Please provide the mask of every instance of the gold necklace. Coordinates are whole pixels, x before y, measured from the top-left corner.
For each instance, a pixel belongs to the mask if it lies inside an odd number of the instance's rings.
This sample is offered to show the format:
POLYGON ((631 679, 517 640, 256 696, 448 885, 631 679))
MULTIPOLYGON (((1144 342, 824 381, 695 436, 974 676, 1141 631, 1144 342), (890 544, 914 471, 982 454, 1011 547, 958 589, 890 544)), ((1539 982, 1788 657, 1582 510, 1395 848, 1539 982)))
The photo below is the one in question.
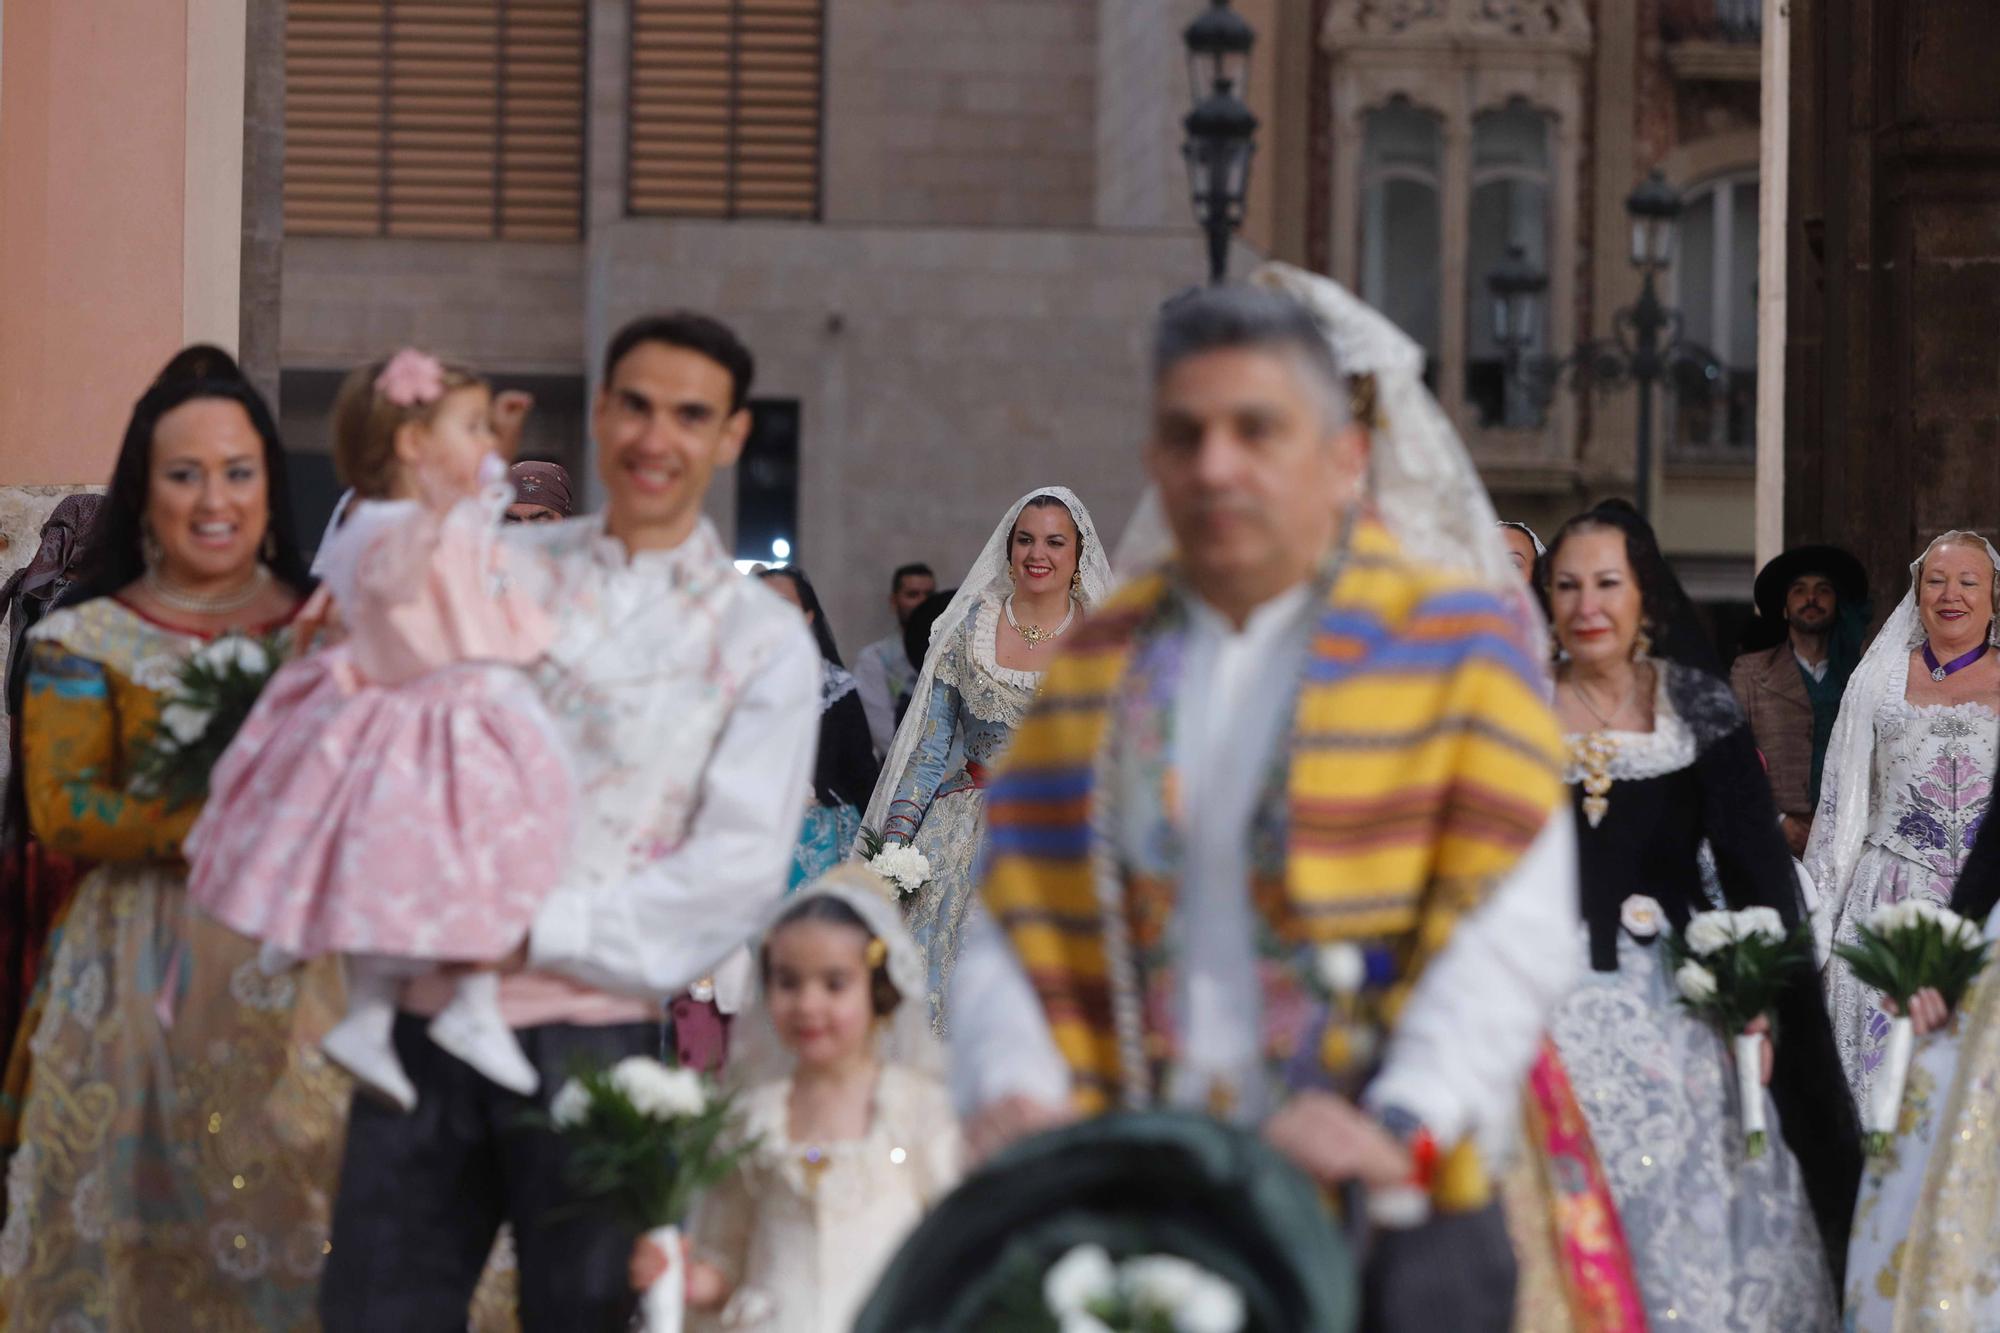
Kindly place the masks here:
POLYGON ((1581 785, 1585 794, 1581 804, 1587 823, 1595 829, 1608 811, 1608 794, 1613 784, 1609 767, 1618 752, 1618 743, 1603 730, 1580 736, 1570 744, 1569 750, 1571 762, 1582 771, 1581 785))
POLYGON ((1568 746, 1571 762, 1583 773, 1580 784, 1585 794, 1581 806, 1589 827, 1597 828, 1608 811, 1608 794, 1613 784, 1609 768, 1619 750, 1618 742, 1611 736, 1611 720, 1625 709, 1637 687, 1638 678, 1635 670, 1633 686, 1608 716, 1597 709, 1579 683, 1572 679, 1565 682, 1599 725, 1598 730, 1579 737, 1568 746))
POLYGON ((1037 624, 1021 625, 1016 619, 1013 608, 1014 596, 1010 594, 1003 605, 1005 617, 1010 627, 1026 641, 1031 652, 1042 643, 1054 640, 1066 632, 1072 623, 1076 612, 1076 603, 1072 598, 1068 603, 1068 611, 1063 620, 1053 631, 1045 630, 1037 624))
POLYGON ((255 566, 244 585, 230 592, 210 595, 193 592, 173 584, 155 569, 148 569, 142 577, 142 583, 152 597, 163 605, 176 610, 198 615, 220 615, 242 610, 255 601, 271 578, 269 570, 260 563, 255 566))

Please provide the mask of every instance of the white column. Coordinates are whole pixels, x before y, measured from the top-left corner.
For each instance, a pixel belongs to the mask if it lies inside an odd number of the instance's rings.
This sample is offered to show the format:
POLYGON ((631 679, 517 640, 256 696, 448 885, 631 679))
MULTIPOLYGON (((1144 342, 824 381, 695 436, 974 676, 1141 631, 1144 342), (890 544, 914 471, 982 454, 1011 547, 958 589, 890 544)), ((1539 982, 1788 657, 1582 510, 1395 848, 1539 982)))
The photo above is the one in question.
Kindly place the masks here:
POLYGON ((1789 9, 1785 4, 1765 5, 1762 53, 1758 307, 1755 505, 1755 558, 1759 568, 1784 548, 1784 464, 1787 238, 1789 157, 1789 9))
POLYGON ((211 342, 235 354, 240 332, 241 251, 243 219, 243 151, 247 0, 188 0, 186 27, 185 154, 183 208, 183 342, 211 342))

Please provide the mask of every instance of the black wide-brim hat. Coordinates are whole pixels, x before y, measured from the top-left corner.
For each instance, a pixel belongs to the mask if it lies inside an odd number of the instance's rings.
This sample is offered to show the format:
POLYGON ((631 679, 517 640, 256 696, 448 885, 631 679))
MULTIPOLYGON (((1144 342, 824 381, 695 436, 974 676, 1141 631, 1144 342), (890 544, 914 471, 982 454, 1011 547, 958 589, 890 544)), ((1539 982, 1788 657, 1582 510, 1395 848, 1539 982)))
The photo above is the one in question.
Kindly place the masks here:
POLYGON ((1786 598, 1790 585, 1802 575, 1821 574, 1833 582, 1842 605, 1861 605, 1867 599, 1867 578, 1864 568, 1856 557, 1844 549, 1829 545, 1806 545, 1787 550, 1772 560, 1758 573, 1754 584, 1753 597, 1760 616, 1774 623, 1783 624, 1786 598))
POLYGON ((1360 1288, 1348 1242, 1311 1182, 1254 1135, 1209 1118, 1174 1112, 1141 1112, 1090 1119, 1019 1143, 964 1180, 907 1238, 854 1325, 854 1333, 987 1333, 1054 1326, 1042 1307, 1041 1281, 1048 1268, 1079 1244, 1101 1245, 1114 1261, 1145 1254, 1178 1254, 1232 1284, 1245 1300, 1244 1333, 1344 1333, 1356 1324, 1360 1288))

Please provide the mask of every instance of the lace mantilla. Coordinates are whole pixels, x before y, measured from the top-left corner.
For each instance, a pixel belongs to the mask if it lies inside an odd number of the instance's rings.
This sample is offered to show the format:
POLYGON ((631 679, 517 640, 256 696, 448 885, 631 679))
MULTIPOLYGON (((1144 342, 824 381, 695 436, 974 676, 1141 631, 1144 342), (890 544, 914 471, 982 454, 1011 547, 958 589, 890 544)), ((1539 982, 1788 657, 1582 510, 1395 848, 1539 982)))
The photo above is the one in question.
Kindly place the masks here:
POLYGON ((849 672, 829 662, 822 662, 822 692, 820 710, 823 714, 842 698, 857 690, 857 681, 849 672))
POLYGON ((953 679, 969 712, 982 720, 1012 729, 1019 728, 1040 687, 1044 673, 1006 668, 997 662, 997 629, 1003 615, 999 596, 990 593, 982 598, 968 626, 960 666, 953 679))
MULTIPOLYGON (((1604 734, 1616 745, 1606 770, 1613 782, 1653 779, 1686 768, 1696 760, 1699 750, 1695 732, 1681 713, 1671 683, 1680 669, 1655 661, 1657 683, 1654 695, 1655 724, 1651 732, 1613 730, 1604 734)), ((1564 782, 1573 785, 1582 783, 1586 775, 1583 767, 1573 759, 1565 765, 1564 782)), ((1593 733, 1573 733, 1565 735, 1565 741, 1573 756, 1580 742, 1593 733)))

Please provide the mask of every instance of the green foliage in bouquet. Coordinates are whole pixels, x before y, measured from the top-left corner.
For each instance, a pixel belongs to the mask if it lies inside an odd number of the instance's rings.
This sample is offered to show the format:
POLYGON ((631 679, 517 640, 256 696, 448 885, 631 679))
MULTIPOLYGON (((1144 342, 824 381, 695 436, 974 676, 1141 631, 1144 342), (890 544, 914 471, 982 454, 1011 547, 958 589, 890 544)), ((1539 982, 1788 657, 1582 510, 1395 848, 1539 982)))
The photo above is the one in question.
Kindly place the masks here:
POLYGON ((284 660, 287 637, 282 633, 264 637, 227 634, 200 648, 184 663, 153 727, 135 746, 131 757, 130 788, 140 795, 162 799, 171 811, 206 801, 212 769, 240 730, 266 685, 284 660))
POLYGON ((1738 911, 1712 911, 1695 914, 1684 932, 1667 936, 1662 942, 1681 1005, 1731 1035, 1774 1009, 1784 988, 1814 964, 1810 932, 1803 924, 1787 932, 1775 909, 1751 908, 1738 911))
POLYGON ((643 1230, 682 1222, 696 1197, 726 1177, 756 1145, 755 1139, 724 1146, 737 1122, 732 1099, 692 1069, 672 1068, 647 1057, 630 1057, 609 1068, 580 1072, 559 1090, 543 1123, 563 1137, 570 1149, 566 1170, 573 1187, 587 1198, 609 1202, 643 1230))
POLYGON ((886 843, 882 833, 864 825, 858 834, 858 844, 860 851, 860 859, 864 862, 871 861, 885 849, 886 843))
POLYGON ((1988 960, 1990 945, 1983 939, 1977 925, 1949 911, 1918 899, 1881 909, 1857 930, 1857 944, 1837 944, 1833 951, 1849 963, 1857 980, 1895 999, 1905 1009, 1918 990, 1935 988, 1948 1006, 1954 1009, 1988 960))

